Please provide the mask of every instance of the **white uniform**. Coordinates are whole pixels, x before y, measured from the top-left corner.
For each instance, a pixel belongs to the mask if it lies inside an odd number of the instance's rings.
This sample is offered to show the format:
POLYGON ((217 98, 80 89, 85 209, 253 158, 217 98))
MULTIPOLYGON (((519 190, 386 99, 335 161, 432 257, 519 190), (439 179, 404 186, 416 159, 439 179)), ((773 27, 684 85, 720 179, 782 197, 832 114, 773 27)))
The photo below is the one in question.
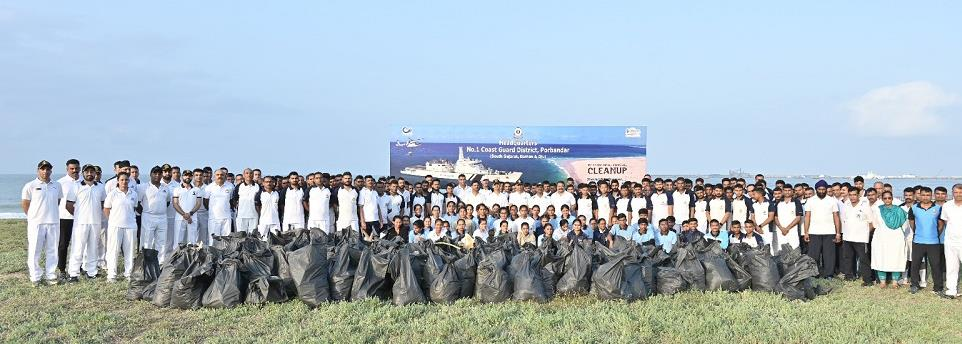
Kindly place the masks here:
POLYGON ((307 228, 305 226, 303 202, 304 196, 304 189, 300 188, 289 188, 280 195, 283 199, 284 204, 283 209, 282 230, 285 231, 307 228))
POLYGON ((151 248, 158 251, 158 259, 162 264, 165 260, 169 247, 167 241, 167 221, 166 210, 168 205, 171 200, 171 195, 167 186, 163 185, 156 186, 150 183, 145 183, 139 189, 140 202, 142 207, 141 224, 141 239, 143 248, 151 248))
POLYGON ((346 188, 342 187, 337 190, 336 196, 336 200, 338 204, 338 214, 335 225, 335 230, 339 231, 350 226, 354 231, 359 231, 360 229, 358 221, 358 213, 357 209, 358 195, 357 191, 350 187, 346 188))
POLYGON ((230 205, 230 200, 233 189, 228 183, 218 186, 215 182, 206 186, 204 190, 204 198, 207 202, 209 207, 208 212, 208 233, 205 239, 209 245, 213 244, 213 236, 223 236, 231 234, 232 213, 230 205))
POLYGON ((103 203, 107 196, 102 184, 81 182, 71 189, 65 198, 68 201, 73 202, 74 212, 74 226, 72 230, 72 240, 69 259, 68 271, 69 277, 78 277, 81 267, 91 277, 96 275, 100 249, 100 230, 103 220, 103 203))
MULTIPOLYGON (((788 202, 784 201, 778 202, 775 209, 776 214, 775 221, 784 228, 790 225, 796 218, 804 215, 802 206, 800 202, 793 200, 788 202)), ((787 235, 783 235, 781 230, 775 227, 775 240, 779 245, 790 244, 793 249, 799 247, 800 239, 799 225, 803 222, 801 221, 790 229, 787 235)))
POLYGON ((947 295, 954 296, 958 295, 958 276, 960 264, 962 261, 962 205, 957 205, 953 199, 943 204, 940 219, 945 221, 944 238, 944 252, 947 271, 946 278, 947 295))
POLYGON ((74 216, 69 213, 66 208, 66 203, 67 201, 66 196, 70 194, 73 190, 74 192, 76 187, 81 181, 78 179, 74 179, 68 175, 65 175, 56 181, 61 185, 61 191, 64 196, 59 203, 59 215, 60 219, 74 219, 74 216))
POLYGON ((326 233, 332 233, 333 227, 330 221, 330 212, 331 192, 327 187, 319 186, 314 186, 308 192, 308 201, 309 211, 307 228, 319 228, 326 233))
POLYGON ((174 252, 178 244, 177 238, 175 236, 176 219, 178 214, 174 208, 172 198, 174 195, 176 190, 180 188, 182 184, 178 181, 172 180, 168 183, 160 182, 167 187, 168 193, 171 197, 171 200, 168 205, 166 214, 167 218, 167 227, 166 236, 167 252, 174 252))
MULTIPOLYGON (((190 216, 191 220, 189 224, 183 217, 178 214, 174 221, 175 225, 174 234, 174 245, 178 245, 182 243, 196 243, 200 240, 198 231, 199 223, 198 214, 195 213, 190 216)), ((202 202, 203 196, 201 189, 192 186, 186 187, 180 187, 175 190, 173 196, 183 212, 188 213, 196 206, 198 202, 202 202)))
POLYGON ((262 239, 266 241, 268 237, 268 233, 272 232, 276 234, 280 231, 280 219, 278 206, 279 204, 279 195, 277 191, 265 192, 262 189, 255 197, 255 205, 260 207, 258 226, 258 231, 262 238, 262 239))
POLYGON ((56 270, 58 261, 59 225, 59 211, 58 206, 59 200, 63 198, 62 187, 59 183, 51 181, 45 182, 36 179, 25 184, 22 190, 22 199, 30 201, 27 217, 28 252, 27 263, 30 280, 37 283, 45 274, 46 280, 57 280, 56 270), (45 255, 45 268, 41 269, 39 265, 41 253, 45 255))
POLYGON ((133 188, 128 188, 127 192, 122 192, 119 188, 115 188, 106 196, 104 207, 110 210, 108 221, 108 234, 106 260, 108 279, 114 279, 117 275, 117 263, 118 254, 122 252, 124 257, 124 276, 129 277, 133 268, 134 253, 137 249, 137 228, 134 209, 141 198, 133 188))
MULTIPOLYGON (((358 196, 357 204, 362 210, 365 223, 366 222, 376 222, 380 221, 378 216, 379 208, 378 195, 376 191, 363 187, 358 196)), ((375 232, 381 229, 377 228, 374 229, 368 228, 369 233, 373 230, 375 232)))
POLYGON ((394 195, 386 194, 381 197, 385 206, 384 217, 383 223, 390 223, 394 216, 401 215, 403 206, 403 200, 400 195, 394 195))
POLYGON ((254 197, 260 190, 260 186, 255 183, 248 184, 240 183, 235 188, 237 206, 236 219, 236 227, 237 231, 252 232, 257 228, 258 215, 255 206, 254 197))
POLYGON ((557 191, 550 196, 551 204, 554 205, 556 213, 560 215, 563 205, 568 205, 570 212, 574 213, 575 198, 573 194, 569 192, 565 191, 557 191))

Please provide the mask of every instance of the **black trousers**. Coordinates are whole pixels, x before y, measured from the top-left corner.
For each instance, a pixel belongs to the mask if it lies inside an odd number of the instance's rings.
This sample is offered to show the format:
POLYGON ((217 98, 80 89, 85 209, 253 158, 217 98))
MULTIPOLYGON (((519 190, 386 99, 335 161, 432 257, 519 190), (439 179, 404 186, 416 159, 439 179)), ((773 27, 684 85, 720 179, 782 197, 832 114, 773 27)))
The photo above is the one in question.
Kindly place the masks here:
POLYGON ((928 270, 933 280, 933 291, 940 292, 944 291, 944 246, 941 244, 924 244, 912 243, 912 259, 910 272, 911 284, 914 287, 918 287, 920 283, 920 269, 924 267, 923 262, 923 256, 930 266, 928 270))
POLYGON ((58 248, 58 269, 62 272, 66 272, 67 262, 69 258, 69 246, 71 241, 72 229, 74 221, 73 219, 60 219, 60 224, 58 248))
POLYGON ((836 249, 834 240, 835 236, 834 234, 822 235, 810 235, 810 241, 808 247, 808 255, 818 262, 819 269, 821 278, 827 278, 835 276, 836 256, 836 249))
POLYGON ((861 277, 864 282, 872 282, 873 278, 870 261, 869 248, 869 243, 864 243, 847 241, 843 241, 842 246, 841 272, 845 274, 846 278, 850 278, 861 277))
MULTIPOLYGON (((364 223, 366 224, 367 232, 376 238, 382 230, 377 221, 371 221, 364 223)), ((405 240, 408 238, 404 238, 405 240)))

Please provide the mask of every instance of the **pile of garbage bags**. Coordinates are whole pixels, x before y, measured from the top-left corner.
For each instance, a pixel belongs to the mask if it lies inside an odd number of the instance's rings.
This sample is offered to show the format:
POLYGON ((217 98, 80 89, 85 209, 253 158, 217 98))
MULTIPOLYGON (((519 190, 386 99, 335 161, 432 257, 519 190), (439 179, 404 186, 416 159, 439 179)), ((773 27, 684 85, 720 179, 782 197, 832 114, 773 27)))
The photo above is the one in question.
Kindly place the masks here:
POLYGON ((331 235, 315 229, 269 235, 266 242, 256 236, 242 232, 215 238, 212 246, 181 245, 161 266, 156 250, 142 249, 136 256, 126 299, 145 300, 157 306, 182 309, 227 308, 243 304, 283 303, 295 298, 313 308, 325 303, 369 299, 389 300, 396 305, 431 302, 449 304, 463 298, 474 298, 483 303, 518 301, 547 302, 556 296, 592 295, 605 300, 642 300, 656 294, 671 295, 686 291, 738 291, 750 290, 778 293, 791 300, 809 300, 828 291, 816 288, 813 279, 818 273, 815 260, 786 245, 773 257, 768 246, 752 248, 746 244, 734 244, 725 252, 717 243, 701 239, 693 243, 676 245, 669 253, 657 246, 643 245, 616 237, 610 246, 585 240, 557 241, 547 238, 539 247, 529 243, 519 246, 512 235, 494 237, 466 250, 449 241, 405 243, 398 239, 367 242, 348 229, 331 235))

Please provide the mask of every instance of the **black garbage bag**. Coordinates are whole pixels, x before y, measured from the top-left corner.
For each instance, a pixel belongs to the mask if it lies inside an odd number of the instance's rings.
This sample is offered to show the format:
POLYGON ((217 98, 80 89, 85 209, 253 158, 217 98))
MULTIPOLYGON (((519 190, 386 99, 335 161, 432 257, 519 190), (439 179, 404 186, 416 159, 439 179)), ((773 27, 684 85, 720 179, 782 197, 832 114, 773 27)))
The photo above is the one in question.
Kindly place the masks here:
POLYGON ((241 243, 248 237, 248 233, 240 231, 238 232, 234 232, 224 236, 212 235, 213 240, 211 245, 218 250, 227 254, 238 251, 240 249, 241 243))
POLYGON ((277 276, 282 279, 282 284, 285 289, 285 293, 290 296, 298 295, 290 269, 287 254, 282 246, 275 245, 270 247, 271 253, 273 257, 273 265, 271 269, 271 276, 277 276))
POLYGON ((271 276, 267 277, 260 277, 251 281, 248 285, 248 292, 246 298, 245 303, 249 304, 262 305, 268 303, 282 303, 288 301, 289 297, 286 293, 283 280, 276 276, 271 276))
POLYGON ((250 258, 260 260, 265 266, 272 267, 274 264, 274 257, 271 251, 270 246, 266 244, 266 242, 259 240, 253 237, 247 237, 239 244, 239 252, 250 255, 250 258))
POLYGON ((607 300, 623 300, 632 301, 647 298, 648 293, 642 274, 642 268, 641 261, 636 257, 631 257, 629 252, 625 252, 608 260, 608 262, 599 266, 592 276, 591 293, 600 299, 607 300))
POLYGON ((679 271, 673 267, 660 266, 656 268, 656 283, 657 293, 661 295, 671 295, 688 290, 689 286, 688 283, 679 271))
POLYGON ((157 281, 155 278, 155 280, 143 288, 142 299, 143 300, 148 300, 152 301, 154 296, 157 285, 157 281))
POLYGON ((773 292, 780 278, 777 265, 770 253, 770 249, 768 245, 763 245, 756 248, 752 248, 742 253, 742 259, 747 263, 745 264, 746 269, 752 277, 751 289, 755 291, 760 291, 773 292))
POLYGON ((327 250, 326 245, 317 241, 312 241, 308 244, 300 247, 293 251, 287 251, 287 257, 290 271, 297 293, 297 297, 306 304, 311 307, 315 307, 330 300, 329 293, 327 250))
POLYGON ((375 252, 376 246, 364 248, 359 259, 352 287, 351 296, 351 300, 359 300, 367 298, 375 298, 385 300, 391 298, 391 289, 393 285, 393 281, 389 275, 389 266, 393 252, 389 249, 382 250, 375 252))
POLYGON ((818 275, 818 269, 816 261, 811 257, 802 254, 800 248, 793 249, 789 244, 784 244, 778 255, 781 268, 783 273, 774 290, 790 300, 810 300, 814 298, 815 291, 812 285, 812 279, 818 275))
POLYGON ((360 253, 347 241, 342 241, 337 247, 335 255, 332 261, 329 278, 331 301, 350 301, 351 293, 358 264, 358 260, 360 253))
POLYGON ((558 242, 550 238, 546 238, 538 248, 542 256, 541 262, 543 283, 545 290, 546 297, 551 300, 557 292, 557 283, 560 277, 564 267, 564 259, 558 255, 558 242))
POLYGON ((203 307, 218 308, 230 308, 242 304, 247 293, 248 281, 241 273, 242 262, 237 259, 226 259, 222 261, 217 269, 214 279, 203 295, 202 301, 203 307))
POLYGON ((395 255, 391 265, 391 270, 394 281, 392 289, 392 300, 395 306, 402 306, 417 303, 425 303, 426 299, 421 288, 418 284, 417 277, 412 267, 412 262, 413 258, 409 247, 405 246, 398 250, 395 255))
POLYGON ((511 261, 509 268, 510 275, 513 282, 513 299, 516 301, 528 301, 545 302, 549 300, 545 291, 541 264, 541 253, 532 246, 522 249, 520 253, 514 256, 511 261))
POLYGON ((144 299, 144 288, 153 283, 160 276, 160 267, 158 259, 158 252, 153 249, 140 249, 134 259, 132 272, 130 278, 126 299, 131 301, 144 299))
POLYGON ((493 303, 506 301, 512 296, 512 284, 509 273, 505 270, 508 263, 504 250, 497 249, 489 253, 483 253, 477 267, 477 276, 475 292, 475 296, 481 303, 493 303))
POLYGON ((456 257, 448 254, 429 243, 427 250, 427 257, 423 273, 426 280, 430 281, 428 287, 428 295, 433 302, 450 304, 460 298, 462 286, 461 280, 458 277, 458 272, 453 261, 456 257))
POLYGON ((282 247, 286 245, 293 240, 293 238, 296 233, 292 231, 284 231, 286 232, 276 233, 270 232, 267 237, 267 241, 268 245, 273 246, 277 245, 282 247))
MULTIPOLYGON (((741 290, 737 281, 735 275, 729 267, 728 260, 728 255, 720 248, 720 244, 716 241, 712 241, 708 246, 703 248, 703 252, 700 258, 705 270, 705 277, 708 290, 721 290, 733 292, 741 290)), ((749 282, 750 284, 750 275, 746 274, 749 282)))
POLYGON ((577 243, 562 244, 562 248, 567 247, 567 255, 564 260, 564 269, 560 278, 556 286, 556 290, 559 295, 580 295, 587 294, 590 289, 590 281, 592 258, 591 248, 582 242, 575 242, 577 243))
POLYGON ((691 290, 706 291, 706 272, 702 264, 697 258, 693 250, 687 245, 678 245, 675 249, 675 267, 689 285, 691 290))
POLYGON ((196 246, 192 246, 182 245, 178 250, 173 253, 161 269, 160 273, 158 277, 152 300, 153 304, 159 307, 170 307, 174 283, 181 278, 193 259, 193 252, 197 250, 196 246))
POLYGON ((474 296, 477 278, 477 262, 475 250, 469 250, 462 256, 454 261, 453 267, 457 274, 457 277, 460 282, 460 289, 459 298, 469 298, 474 296))
POLYGON ((204 293, 213 280, 216 265, 214 258, 219 257, 219 249, 208 247, 203 247, 194 253, 195 258, 187 268, 181 278, 174 282, 172 292, 173 290, 170 307, 180 309, 196 309, 201 307, 204 293))
POLYGON ((288 243, 284 245, 284 250, 287 252, 292 252, 302 247, 310 245, 312 241, 311 231, 306 229, 300 229, 295 231, 291 239, 288 243))

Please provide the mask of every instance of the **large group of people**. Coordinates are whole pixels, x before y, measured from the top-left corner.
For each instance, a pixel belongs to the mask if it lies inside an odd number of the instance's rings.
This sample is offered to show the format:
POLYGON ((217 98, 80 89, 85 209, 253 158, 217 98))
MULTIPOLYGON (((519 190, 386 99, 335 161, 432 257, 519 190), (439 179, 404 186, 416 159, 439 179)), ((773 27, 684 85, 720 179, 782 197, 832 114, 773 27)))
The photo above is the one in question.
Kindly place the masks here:
POLYGON ((773 254, 787 244, 817 260, 821 278, 862 279, 863 285, 896 288, 907 285, 913 294, 926 287, 929 276, 933 282, 932 292, 946 298, 956 298, 962 247, 962 184, 934 189, 922 185, 898 191, 879 181, 869 188, 861 177, 842 183, 788 184, 780 180, 770 186, 762 174, 749 181, 742 178, 725 178, 713 185, 702 179, 644 177, 641 181, 606 180, 578 183, 571 179, 536 183, 468 180, 462 175, 455 181, 444 181, 430 176, 409 181, 403 178, 321 173, 266 175, 258 169, 245 169, 236 175, 223 168, 184 169, 166 164, 151 167, 143 179, 138 167, 125 160, 113 164, 113 176, 104 181, 101 168, 72 159, 66 162, 66 176, 51 181, 53 164, 42 160, 37 167, 37 177, 22 188, 23 210, 27 216, 29 278, 35 284, 79 281, 79 277, 97 278, 104 269, 108 282, 130 277, 134 255, 139 248, 156 249, 161 263, 181 244, 212 244, 212 238, 243 230, 269 241, 268 233, 313 228, 328 232, 354 230, 365 240, 435 241, 444 239, 469 248, 496 235, 510 235, 522 244, 541 245, 545 240, 594 241, 608 246, 617 235, 641 244, 655 244, 669 253, 676 244, 703 239, 717 241, 723 250, 733 243, 770 247, 773 254), (125 271, 116 271, 121 258, 125 271), (45 266, 40 266, 41 255, 45 255, 45 266))

